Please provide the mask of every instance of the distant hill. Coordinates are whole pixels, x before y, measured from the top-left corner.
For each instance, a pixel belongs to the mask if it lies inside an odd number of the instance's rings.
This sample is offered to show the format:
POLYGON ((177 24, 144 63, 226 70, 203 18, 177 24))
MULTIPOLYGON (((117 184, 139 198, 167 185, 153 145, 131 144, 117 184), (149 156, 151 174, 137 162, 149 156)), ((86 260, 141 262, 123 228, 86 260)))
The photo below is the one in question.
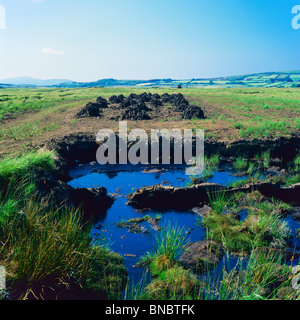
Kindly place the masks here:
POLYGON ((67 82, 57 85, 57 87, 98 87, 96 86, 105 87, 124 86, 136 86, 140 84, 145 82, 145 80, 125 80, 107 79, 103 79, 98 81, 90 82, 67 82))
POLYGON ((93 82, 68 82, 59 84, 58 87, 98 87, 96 86, 104 87, 125 86, 148 87, 176 87, 180 85, 183 87, 222 87, 226 88, 243 87, 300 87, 300 71, 292 71, 290 72, 273 72, 236 76, 212 78, 205 78, 181 80, 165 79, 137 80, 126 80, 104 79, 93 82))
POLYGON ((270 72, 235 76, 212 78, 204 78, 180 80, 168 79, 135 80, 104 79, 92 82, 75 82, 70 80, 60 79, 44 80, 27 77, 23 77, 0 80, 0 88, 11 87, 11 86, 24 87, 32 86, 41 87, 77 88, 94 87, 118 87, 122 86, 127 87, 176 87, 180 85, 183 87, 205 87, 228 88, 241 88, 262 87, 266 88, 271 87, 283 88, 296 87, 300 87, 300 71, 290 71, 288 72, 270 72))
POLYGON ((4 79, 0 80, 1 85, 2 84, 7 84, 21 86, 53 86, 58 85, 65 82, 71 82, 71 80, 65 79, 53 79, 47 80, 37 79, 30 77, 17 77, 15 78, 4 79))

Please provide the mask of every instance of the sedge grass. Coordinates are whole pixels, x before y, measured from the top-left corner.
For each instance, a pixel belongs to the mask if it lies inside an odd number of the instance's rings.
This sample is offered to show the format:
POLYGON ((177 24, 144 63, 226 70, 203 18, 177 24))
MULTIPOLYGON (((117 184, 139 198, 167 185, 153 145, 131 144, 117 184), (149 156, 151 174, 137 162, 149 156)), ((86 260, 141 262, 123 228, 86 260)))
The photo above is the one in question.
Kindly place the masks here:
POLYGON ((52 168, 54 159, 52 152, 38 153, 31 152, 16 158, 9 157, 0 161, 0 224, 0 264, 6 268, 8 293, 14 299, 40 299, 70 297, 75 297, 76 293, 85 291, 90 292, 99 297, 109 297, 114 299, 119 297, 126 281, 127 273, 121 256, 111 252, 103 246, 93 245, 93 241, 89 236, 91 225, 83 222, 81 211, 64 206, 59 208, 51 204, 41 204, 40 199, 36 198, 36 188, 33 180, 30 175, 32 168, 52 168))
POLYGON ((13 176, 16 177, 16 176, 20 177, 25 176, 34 168, 43 168, 49 170, 54 169, 55 157, 55 153, 52 151, 38 151, 34 150, 26 153, 22 155, 14 156, 13 155, 5 157, 4 159, 0 159, 0 177, 5 180, 13 176))

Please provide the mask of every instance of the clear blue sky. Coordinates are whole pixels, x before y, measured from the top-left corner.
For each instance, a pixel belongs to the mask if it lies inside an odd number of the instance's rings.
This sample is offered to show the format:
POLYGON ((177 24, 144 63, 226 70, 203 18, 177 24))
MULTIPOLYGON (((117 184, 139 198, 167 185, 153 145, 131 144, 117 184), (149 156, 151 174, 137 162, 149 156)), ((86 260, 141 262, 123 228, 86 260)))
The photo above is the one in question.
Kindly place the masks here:
POLYGON ((0 4, 6 8, 7 30, 0 30, 0 79, 19 76, 30 76, 44 79, 55 78, 66 78, 78 81, 91 81, 104 78, 131 79, 174 78, 178 79, 223 76, 273 71, 300 70, 300 30, 294 30, 291 26, 293 5, 300 4, 299 0, 106 0, 0 0, 0 4))

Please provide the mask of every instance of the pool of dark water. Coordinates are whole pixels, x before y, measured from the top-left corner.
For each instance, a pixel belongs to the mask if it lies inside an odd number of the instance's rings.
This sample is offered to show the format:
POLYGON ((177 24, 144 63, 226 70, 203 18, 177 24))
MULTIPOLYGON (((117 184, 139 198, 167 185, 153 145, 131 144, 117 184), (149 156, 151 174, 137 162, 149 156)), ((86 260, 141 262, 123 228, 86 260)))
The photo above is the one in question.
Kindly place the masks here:
MULTIPOLYGON (((180 211, 170 210, 162 212, 154 211, 138 211, 131 207, 126 205, 127 200, 126 196, 141 187, 158 184, 171 185, 175 187, 183 187, 190 183, 190 177, 185 174, 185 168, 182 166, 160 166, 156 168, 144 166, 132 166, 128 165, 124 166, 120 165, 116 166, 102 166, 96 163, 82 164, 78 164, 71 169, 69 173, 72 179, 69 183, 72 187, 87 188, 101 186, 106 188, 109 194, 115 195, 116 199, 111 208, 108 209, 106 214, 98 219, 95 223, 90 234, 93 239, 106 242, 112 250, 120 254, 124 259, 126 267, 129 273, 129 277, 132 283, 138 283, 141 279, 145 277, 145 269, 134 267, 145 254, 153 249, 154 241, 158 231, 153 230, 148 223, 140 224, 150 232, 146 234, 137 234, 131 233, 125 228, 118 227, 117 223, 125 221, 132 218, 140 218, 147 214, 155 218, 157 214, 161 214, 161 220, 160 224, 164 226, 168 223, 179 226, 184 228, 187 233, 187 238, 192 242, 206 239, 206 231, 199 223, 199 216, 190 211, 180 211)), ((231 167, 224 167, 222 172, 213 172, 213 176, 206 181, 211 182, 226 186, 232 182, 247 179, 247 177, 238 177, 234 176, 235 172, 231 167)), ((228 271, 236 265, 239 258, 232 256, 226 258, 226 261, 221 261, 214 271, 215 274, 226 268, 228 271)), ((292 218, 285 219, 293 232, 300 227, 292 218)), ((247 217, 247 211, 241 211, 241 221, 247 217)), ((293 236, 293 246, 300 246, 299 241, 293 236)))
MULTIPOLYGON (((190 241, 197 241, 205 239, 206 235, 206 230, 199 223, 199 216, 190 211, 179 211, 171 210, 162 212, 154 211, 146 211, 142 212, 126 205, 127 200, 126 196, 141 187, 157 184, 171 185, 178 187, 183 187, 190 183, 190 177, 185 174, 185 168, 182 166, 161 166, 155 170, 146 166, 102 166, 93 163, 91 164, 78 164, 70 170, 70 176, 73 180, 68 183, 73 187, 86 188, 101 186, 106 188, 109 194, 113 194, 117 198, 111 208, 107 211, 106 215, 99 218, 91 231, 91 237, 97 239, 105 239, 112 250, 121 254, 124 258, 130 276, 134 282, 138 281, 141 277, 144 270, 134 267, 143 255, 152 249, 157 231, 153 230, 148 223, 141 224, 149 231, 149 234, 136 234, 128 232, 128 229, 118 227, 117 223, 133 218, 142 217, 147 214, 155 218, 157 214, 161 214, 161 225, 165 225, 170 222, 184 228, 190 241), (147 173, 146 170, 152 170, 147 173), (125 255, 133 255, 129 257, 125 255)), ((246 177, 233 177, 234 171, 227 167, 225 172, 214 172, 212 177, 206 181, 226 185, 233 181, 246 179, 246 177)))
POLYGON ((291 234, 290 244, 289 244, 291 248, 299 252, 300 250, 300 240, 298 237, 297 239, 296 230, 300 228, 300 222, 295 220, 290 216, 288 216, 283 219, 283 220, 287 225, 290 230, 291 234))

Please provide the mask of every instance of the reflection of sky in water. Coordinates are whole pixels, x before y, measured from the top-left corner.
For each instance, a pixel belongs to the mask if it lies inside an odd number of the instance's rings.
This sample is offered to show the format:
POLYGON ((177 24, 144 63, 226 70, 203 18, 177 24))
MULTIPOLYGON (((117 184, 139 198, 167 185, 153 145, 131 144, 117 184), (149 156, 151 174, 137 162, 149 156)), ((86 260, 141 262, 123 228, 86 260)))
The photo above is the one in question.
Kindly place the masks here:
MULTIPOLYGON (((119 194, 116 200, 110 209, 108 209, 107 214, 99 218, 91 231, 91 237, 101 239, 105 238, 109 243, 112 250, 121 254, 124 258, 126 267, 129 272, 130 278, 136 283, 140 280, 145 271, 133 267, 145 253, 152 250, 156 233, 147 222, 142 224, 145 228, 149 230, 150 235, 129 233, 128 229, 116 227, 116 223, 132 218, 142 217, 146 214, 155 217, 158 211, 147 211, 142 213, 125 204, 127 201, 126 196, 141 187, 157 184, 171 185, 179 187, 183 187, 190 182, 190 178, 186 175, 183 167, 177 167, 171 166, 159 167, 163 171, 150 173, 144 173, 145 166, 106 166, 86 164, 76 166, 70 171, 70 175, 73 180, 68 183, 73 187, 88 188, 102 186, 108 190, 108 193, 119 194), (124 257, 125 254, 135 255, 137 257, 124 257)), ((162 213, 161 225, 165 225, 169 222, 185 228, 186 231, 190 232, 188 236, 192 242, 206 239, 206 230, 198 223, 201 218, 189 211, 179 211, 169 210, 162 213)), ((231 181, 239 181, 245 179, 245 177, 235 177, 230 174, 234 173, 229 167, 223 172, 215 172, 212 178, 208 179, 207 182, 212 182, 227 186, 231 181)), ((224 267, 228 269, 228 260, 221 261, 214 272, 220 272, 224 267)), ((237 260, 236 258, 230 257, 229 262, 230 268, 234 266, 237 260)), ((241 214, 243 220, 247 217, 247 212, 244 210, 241 214)), ((294 230, 298 228, 293 224, 294 230)))
POLYGON ((297 238, 296 233, 295 231, 300 228, 300 223, 289 216, 282 220, 286 222, 288 226, 291 231, 291 235, 292 239, 291 238, 292 243, 290 245, 291 247, 296 249, 300 248, 300 239, 297 238))

